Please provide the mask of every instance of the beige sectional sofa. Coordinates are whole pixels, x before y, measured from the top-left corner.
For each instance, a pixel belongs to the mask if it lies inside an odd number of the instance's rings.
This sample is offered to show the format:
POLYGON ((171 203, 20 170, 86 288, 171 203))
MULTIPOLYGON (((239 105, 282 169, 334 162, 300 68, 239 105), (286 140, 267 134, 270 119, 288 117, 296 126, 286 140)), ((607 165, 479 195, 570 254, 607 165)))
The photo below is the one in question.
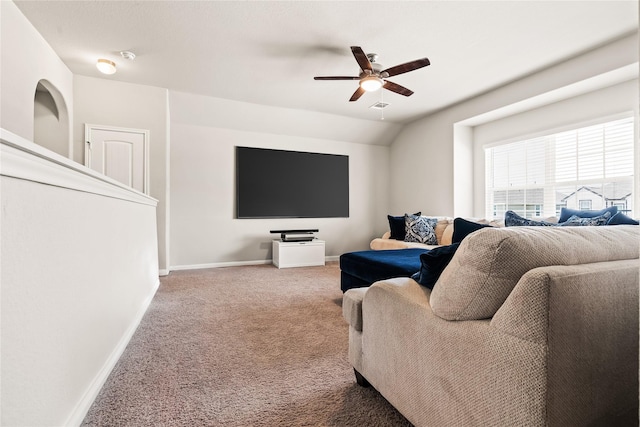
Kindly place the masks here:
MULTIPOLYGON (((414 242, 408 242, 400 240, 391 239, 391 231, 386 231, 380 238, 375 238, 369 243, 372 250, 400 249, 411 248, 419 248, 432 249, 438 246, 451 244, 454 228, 454 218, 437 216, 438 221, 434 230, 437 238, 437 245, 430 245, 414 242)), ((482 224, 488 224, 495 227, 504 227, 504 220, 490 220, 474 218, 467 218, 468 220, 482 224)), ((558 217, 534 217, 533 220, 557 223, 558 217)))
POLYGON ((371 287, 351 289, 344 294, 343 313, 349 325, 349 358, 360 384, 369 383, 416 426, 537 426, 638 425, 638 306, 640 229, 636 226, 623 225, 607 227, 526 227, 484 228, 466 237, 431 291, 408 277, 375 282, 371 287))

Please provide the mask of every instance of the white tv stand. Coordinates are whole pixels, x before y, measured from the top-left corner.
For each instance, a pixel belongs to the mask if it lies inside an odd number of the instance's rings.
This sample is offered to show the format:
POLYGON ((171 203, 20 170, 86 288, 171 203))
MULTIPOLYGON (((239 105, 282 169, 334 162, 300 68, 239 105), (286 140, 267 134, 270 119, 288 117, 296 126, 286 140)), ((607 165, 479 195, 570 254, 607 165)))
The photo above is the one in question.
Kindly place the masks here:
POLYGON ((272 252, 273 264, 279 268, 283 268, 309 266, 318 266, 325 265, 325 241, 316 239, 310 241, 288 242, 284 242, 280 240, 273 240, 272 247, 272 252))

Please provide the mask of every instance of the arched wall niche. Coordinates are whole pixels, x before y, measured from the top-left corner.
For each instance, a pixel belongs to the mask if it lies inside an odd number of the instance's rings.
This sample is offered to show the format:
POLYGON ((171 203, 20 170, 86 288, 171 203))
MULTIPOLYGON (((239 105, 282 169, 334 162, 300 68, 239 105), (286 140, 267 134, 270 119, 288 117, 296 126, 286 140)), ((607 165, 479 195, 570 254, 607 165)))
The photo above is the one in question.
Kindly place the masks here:
POLYGON ((70 140, 70 130, 69 115, 67 105, 60 91, 49 80, 41 79, 36 86, 34 96, 34 142, 42 146, 68 158, 72 158, 72 154, 70 140))

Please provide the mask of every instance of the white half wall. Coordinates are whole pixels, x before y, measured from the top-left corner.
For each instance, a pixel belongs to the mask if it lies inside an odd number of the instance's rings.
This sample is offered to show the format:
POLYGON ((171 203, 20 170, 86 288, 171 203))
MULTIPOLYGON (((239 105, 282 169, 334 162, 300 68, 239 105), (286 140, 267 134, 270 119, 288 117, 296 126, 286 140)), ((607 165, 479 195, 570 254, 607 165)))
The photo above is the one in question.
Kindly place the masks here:
POLYGON ((0 128, 1 149, 0 166, 1 241, 0 245, 1 345, 0 352, 1 370, 0 425, 5 426, 76 426, 80 424, 94 399, 134 332, 159 284, 155 215, 156 201, 0 128))
MULTIPOLYGON (((388 228, 386 216, 389 189, 388 146, 360 143, 363 134, 370 132, 369 126, 381 127, 374 122, 336 118, 330 115, 240 103, 170 91, 171 129, 171 268, 219 266, 235 263, 272 262, 271 241, 279 236, 268 233, 273 229, 319 228, 317 237, 326 241, 326 257, 336 257, 347 251, 367 249, 371 239, 380 235, 388 228), (245 146, 348 155, 350 174, 350 218, 293 219, 234 219, 235 193, 235 146, 245 146), (326 135, 326 129, 338 127, 345 140, 330 139, 326 135), (229 115, 229 110, 235 110, 235 119, 226 127, 219 115, 229 115), (323 128, 321 133, 305 127, 303 123, 315 121, 314 129, 323 128), (243 120, 247 122, 246 129, 241 129, 243 120)), ((389 124, 387 131, 397 125, 389 124)))

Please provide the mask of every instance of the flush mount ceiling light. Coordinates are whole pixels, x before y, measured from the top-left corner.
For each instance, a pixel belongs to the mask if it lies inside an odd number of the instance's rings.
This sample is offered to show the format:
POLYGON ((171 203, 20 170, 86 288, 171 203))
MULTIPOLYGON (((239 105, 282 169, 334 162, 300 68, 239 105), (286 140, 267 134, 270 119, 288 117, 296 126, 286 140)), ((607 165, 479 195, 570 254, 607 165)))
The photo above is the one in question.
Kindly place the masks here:
POLYGON ((364 77, 360 80, 359 84, 362 89, 366 91, 375 91, 379 89, 383 86, 384 82, 382 79, 374 75, 371 75, 364 77))
POLYGON ((105 59, 98 59, 96 66, 97 66, 98 70, 104 74, 114 74, 116 71, 116 64, 112 61, 105 59))

